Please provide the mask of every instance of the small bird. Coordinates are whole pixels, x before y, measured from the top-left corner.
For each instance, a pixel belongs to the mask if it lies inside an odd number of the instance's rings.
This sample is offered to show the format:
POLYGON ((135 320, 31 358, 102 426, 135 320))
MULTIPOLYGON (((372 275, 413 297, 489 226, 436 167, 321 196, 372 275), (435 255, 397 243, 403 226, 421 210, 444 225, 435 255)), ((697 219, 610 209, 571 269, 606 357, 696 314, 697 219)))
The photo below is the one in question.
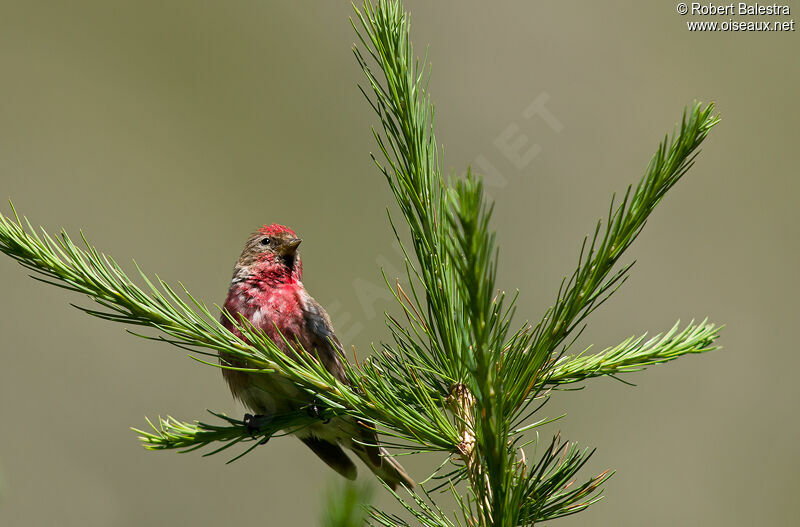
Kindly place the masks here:
MULTIPOLYGON (((301 241, 293 230, 281 225, 264 225, 249 238, 235 266, 224 308, 236 321, 242 316, 256 328, 264 331, 281 350, 291 358, 295 353, 285 342, 299 343, 304 351, 311 354, 341 382, 348 383, 340 357, 342 345, 335 335, 329 315, 306 291, 301 281, 302 263, 297 249, 301 241)), ((380 478, 395 490, 401 484, 411 489, 415 485, 401 465, 379 446, 375 429, 351 417, 337 417, 326 422, 322 421, 295 431, 295 435, 329 466, 348 479, 356 478, 356 467, 341 447, 345 447, 353 452, 380 478)), ((222 373, 234 396, 257 416, 246 415, 247 422, 295 411, 314 403, 306 393, 286 379, 275 374, 252 373, 223 368, 222 373)), ((241 360, 221 353, 220 363, 237 368, 248 367, 241 360)), ((223 313, 221 323, 241 339, 241 334, 223 313)))

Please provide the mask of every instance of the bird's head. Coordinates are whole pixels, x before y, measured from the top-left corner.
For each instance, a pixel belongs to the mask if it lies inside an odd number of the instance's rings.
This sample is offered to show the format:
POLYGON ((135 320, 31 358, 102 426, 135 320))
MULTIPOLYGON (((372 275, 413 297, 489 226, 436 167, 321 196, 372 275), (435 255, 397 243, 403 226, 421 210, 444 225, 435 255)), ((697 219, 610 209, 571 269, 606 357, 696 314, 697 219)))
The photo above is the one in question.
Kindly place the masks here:
POLYGON ((263 226, 250 236, 246 244, 237 264, 238 268, 248 270, 250 274, 261 273, 279 274, 284 273, 288 276, 300 280, 302 273, 302 264, 297 249, 302 241, 293 230, 282 225, 273 224, 263 226))

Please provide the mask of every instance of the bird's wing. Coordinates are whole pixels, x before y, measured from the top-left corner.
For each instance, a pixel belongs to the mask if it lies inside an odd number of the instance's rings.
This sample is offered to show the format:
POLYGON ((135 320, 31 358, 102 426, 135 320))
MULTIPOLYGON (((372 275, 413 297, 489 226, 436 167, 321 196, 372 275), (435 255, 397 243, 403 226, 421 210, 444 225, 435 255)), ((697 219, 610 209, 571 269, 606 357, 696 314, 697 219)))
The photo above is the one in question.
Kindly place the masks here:
MULTIPOLYGON (((304 318, 311 341, 311 348, 315 351, 318 358, 329 372, 342 382, 349 384, 342 362, 343 346, 335 334, 330 318, 324 309, 311 297, 307 296, 304 303, 304 318)), ((363 451, 371 461, 373 467, 381 467, 382 461, 380 454, 377 435, 373 426, 358 420, 359 430, 357 434, 361 443, 357 447, 363 451)))
POLYGON ((309 295, 304 303, 304 321, 309 334, 311 347, 310 351, 315 351, 317 357, 329 372, 340 381, 344 383, 348 382, 341 360, 343 349, 342 345, 334 332, 330 318, 324 309, 309 295))

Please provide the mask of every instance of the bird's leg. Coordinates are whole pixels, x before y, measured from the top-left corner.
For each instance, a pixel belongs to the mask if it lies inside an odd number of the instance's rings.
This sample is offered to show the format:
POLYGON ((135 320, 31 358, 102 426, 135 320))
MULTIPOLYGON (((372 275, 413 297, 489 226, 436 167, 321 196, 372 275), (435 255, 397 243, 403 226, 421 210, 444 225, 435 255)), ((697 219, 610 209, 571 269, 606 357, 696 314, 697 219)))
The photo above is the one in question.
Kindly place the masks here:
MULTIPOLYGON (((251 436, 254 438, 258 435, 262 427, 271 421, 272 416, 268 415, 260 414, 253 415, 245 412, 243 421, 251 436)), ((269 441, 270 437, 265 437, 259 444, 265 444, 269 441)))
POLYGON ((310 417, 316 418, 322 420, 324 425, 330 423, 330 418, 323 418, 322 410, 324 409, 320 407, 316 396, 308 407, 307 405, 307 412, 310 417))

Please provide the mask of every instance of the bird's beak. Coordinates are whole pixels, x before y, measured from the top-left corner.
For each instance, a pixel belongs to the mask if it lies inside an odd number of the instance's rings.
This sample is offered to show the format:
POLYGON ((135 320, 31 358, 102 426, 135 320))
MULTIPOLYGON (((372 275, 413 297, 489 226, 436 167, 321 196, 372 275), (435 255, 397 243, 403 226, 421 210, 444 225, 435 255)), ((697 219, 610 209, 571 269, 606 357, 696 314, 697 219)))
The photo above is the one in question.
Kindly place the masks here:
POLYGON ((282 245, 281 250, 282 255, 293 255, 302 241, 303 240, 298 238, 294 238, 287 241, 282 245))

